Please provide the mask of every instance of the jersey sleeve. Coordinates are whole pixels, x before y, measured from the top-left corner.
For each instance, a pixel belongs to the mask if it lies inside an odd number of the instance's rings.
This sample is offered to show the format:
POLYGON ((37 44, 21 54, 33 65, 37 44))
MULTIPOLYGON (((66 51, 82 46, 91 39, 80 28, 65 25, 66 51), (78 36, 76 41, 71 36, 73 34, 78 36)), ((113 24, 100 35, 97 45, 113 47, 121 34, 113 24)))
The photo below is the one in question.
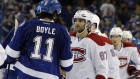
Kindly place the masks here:
POLYGON ((140 70, 140 56, 136 47, 133 47, 131 50, 131 55, 132 53, 131 57, 131 61, 133 61, 136 65, 137 70, 140 70))
POLYGON ((6 47, 7 58, 6 61, 8 62, 12 62, 13 61, 20 56, 20 52, 22 49, 22 47, 25 41, 26 41, 26 37, 28 34, 27 35, 27 31, 25 27, 26 26, 28 25, 26 23, 22 23, 18 28, 15 35, 11 41, 6 47))
POLYGON ((7 54, 6 54, 4 49, 0 43, 0 66, 3 64, 7 57, 7 54))
MULTIPOLYGON (((12 38, 14 34, 14 28, 12 28, 6 37, 1 44, 4 49, 5 49, 7 45, 8 45, 12 38)), ((7 64, 5 61, 4 63, 1 67, 0 65, 0 68, 6 68, 7 64)))
POLYGON ((63 29, 63 32, 61 32, 60 39, 60 45, 61 43, 60 47, 61 45, 60 56, 60 65, 62 70, 66 71, 70 71, 72 69, 73 63, 73 58, 70 45, 71 41, 70 43, 70 37, 67 31, 65 30, 67 29, 63 29))
POLYGON ((92 55, 93 66, 94 65, 96 72, 96 79, 107 79, 108 77, 108 64, 107 57, 107 53, 104 46, 100 46, 96 44, 95 45, 93 44, 89 44, 93 46, 90 46, 94 48, 91 48, 91 51, 94 51, 90 54, 92 55))
POLYGON ((6 47, 11 40, 14 34, 14 28, 12 28, 4 40, 1 44, 2 44, 3 48, 7 48, 6 47))

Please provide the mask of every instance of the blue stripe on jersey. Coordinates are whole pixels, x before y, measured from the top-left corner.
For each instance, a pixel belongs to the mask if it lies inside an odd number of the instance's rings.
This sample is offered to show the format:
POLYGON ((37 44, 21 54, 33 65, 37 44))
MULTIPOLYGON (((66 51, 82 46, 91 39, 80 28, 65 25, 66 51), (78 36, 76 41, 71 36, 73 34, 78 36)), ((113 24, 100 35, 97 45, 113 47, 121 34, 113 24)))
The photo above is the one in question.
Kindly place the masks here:
POLYGON ((20 55, 20 51, 13 50, 9 45, 7 45, 6 50, 7 55, 14 58, 18 58, 20 55))
POLYGON ((61 65, 61 69, 66 71, 70 71, 72 69, 73 65, 68 66, 70 67, 62 67, 61 65))
POLYGON ((62 70, 68 71, 72 68, 73 58, 66 60, 60 60, 60 63, 62 70))
POLYGON ((6 63, 7 62, 12 63, 13 62, 18 58, 9 57, 11 56, 7 55, 6 63))

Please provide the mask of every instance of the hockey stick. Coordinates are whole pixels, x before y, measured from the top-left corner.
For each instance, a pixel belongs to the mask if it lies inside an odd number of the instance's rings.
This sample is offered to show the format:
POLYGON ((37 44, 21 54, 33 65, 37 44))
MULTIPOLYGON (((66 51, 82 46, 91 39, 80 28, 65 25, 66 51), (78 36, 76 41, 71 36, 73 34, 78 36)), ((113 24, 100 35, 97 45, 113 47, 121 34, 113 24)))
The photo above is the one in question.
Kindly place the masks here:
POLYGON ((140 72, 128 78, 129 79, 133 79, 140 75, 140 72))
MULTIPOLYGON (((16 18, 15 20, 15 25, 14 36, 16 32, 16 31, 18 27, 18 22, 16 18)), ((9 72, 10 68, 10 64, 8 64, 7 74, 6 79, 8 79, 9 72)))
POLYGON ((16 31, 18 27, 18 22, 16 18, 15 20, 15 25, 14 36, 16 32, 16 31))
POLYGON ((8 64, 7 74, 6 79, 8 79, 9 72, 10 66, 10 64, 8 64))

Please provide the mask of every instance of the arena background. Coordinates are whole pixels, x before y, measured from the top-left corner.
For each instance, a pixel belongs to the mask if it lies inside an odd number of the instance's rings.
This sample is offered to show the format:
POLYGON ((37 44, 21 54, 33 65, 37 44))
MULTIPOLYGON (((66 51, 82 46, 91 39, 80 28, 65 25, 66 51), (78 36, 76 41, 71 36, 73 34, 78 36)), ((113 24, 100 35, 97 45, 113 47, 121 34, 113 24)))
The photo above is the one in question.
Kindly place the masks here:
MULTIPOLYGON (((69 32, 73 30, 72 22, 72 18, 74 14, 77 10, 84 9, 90 10, 92 12, 97 14, 100 18, 101 19, 100 24, 100 30, 108 35, 110 31, 111 28, 115 26, 117 27, 121 27, 123 31, 124 30, 128 30, 132 31, 133 36, 137 39, 140 44, 140 0, 59 0, 62 5, 62 12, 57 19, 56 22, 61 24, 68 29, 69 32)), ((31 20, 35 18, 34 9, 34 8, 36 5, 40 0, 0 0, 0 42, 4 41, 3 40, 9 32, 14 26, 14 22, 15 18, 18 19, 19 24, 27 20, 31 20)))

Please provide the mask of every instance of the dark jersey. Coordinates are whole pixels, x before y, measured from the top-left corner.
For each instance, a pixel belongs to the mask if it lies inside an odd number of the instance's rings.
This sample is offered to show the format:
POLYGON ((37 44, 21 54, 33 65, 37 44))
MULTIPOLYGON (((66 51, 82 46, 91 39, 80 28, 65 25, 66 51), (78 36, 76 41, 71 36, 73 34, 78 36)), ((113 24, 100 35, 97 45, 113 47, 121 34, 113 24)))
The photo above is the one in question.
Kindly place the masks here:
POLYGON ((36 19, 38 20, 34 20, 22 23, 18 28, 14 37, 7 47, 6 48, 6 52, 8 55, 6 60, 10 62, 18 58, 20 59, 16 62, 15 67, 16 72, 18 73, 19 79, 26 79, 37 79, 39 78, 44 79, 48 78, 49 79, 58 79, 59 75, 60 75, 59 70, 61 65, 62 70, 68 71, 71 70, 73 62, 71 50, 70 52, 70 37, 64 27, 52 22, 48 22, 40 20, 36 19), (21 57, 20 55, 20 51, 26 47, 27 49, 27 50, 21 57))

